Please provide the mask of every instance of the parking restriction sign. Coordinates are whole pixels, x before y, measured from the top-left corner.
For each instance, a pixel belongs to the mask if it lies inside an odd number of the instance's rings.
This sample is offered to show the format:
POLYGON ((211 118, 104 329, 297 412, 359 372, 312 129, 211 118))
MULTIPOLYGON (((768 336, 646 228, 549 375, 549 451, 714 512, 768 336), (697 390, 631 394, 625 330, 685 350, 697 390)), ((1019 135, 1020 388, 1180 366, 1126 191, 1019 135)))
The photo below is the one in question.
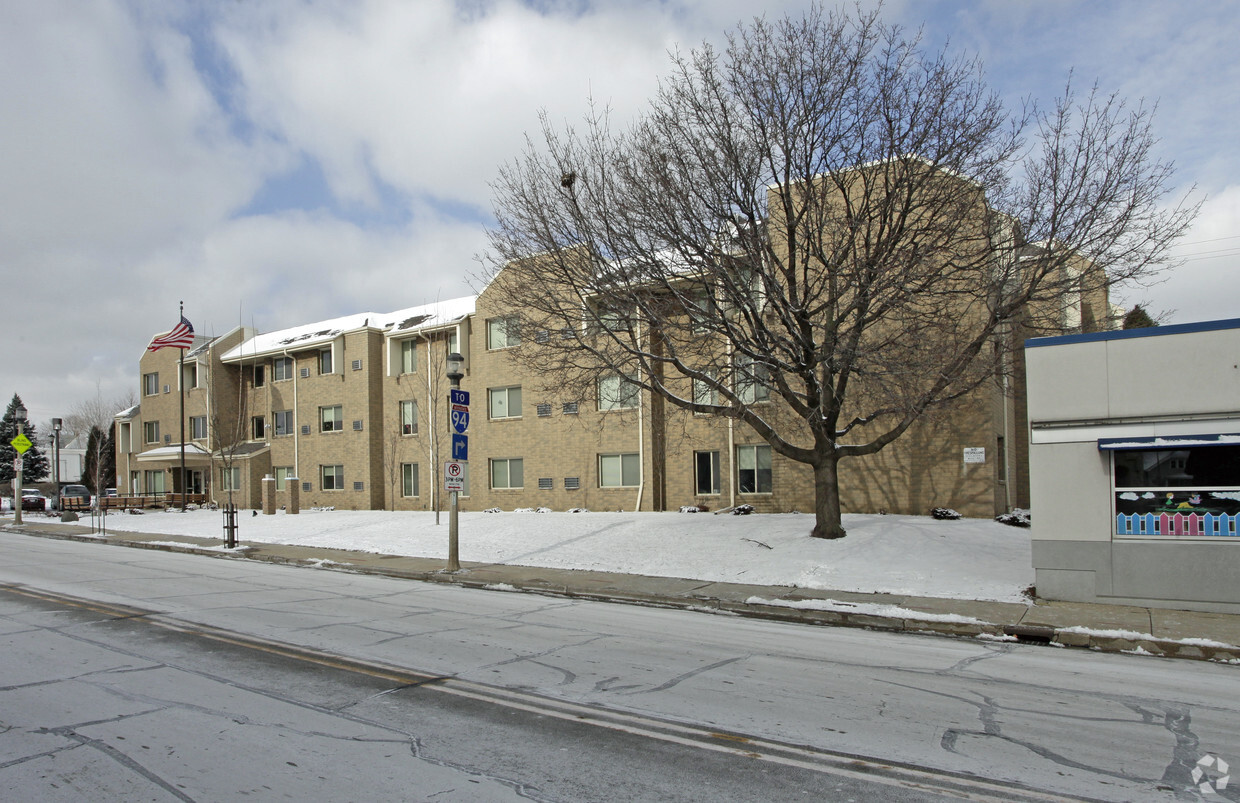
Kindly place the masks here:
POLYGON ((444 468, 444 490, 449 491, 463 492, 465 480, 465 464, 460 462, 446 462, 444 468))

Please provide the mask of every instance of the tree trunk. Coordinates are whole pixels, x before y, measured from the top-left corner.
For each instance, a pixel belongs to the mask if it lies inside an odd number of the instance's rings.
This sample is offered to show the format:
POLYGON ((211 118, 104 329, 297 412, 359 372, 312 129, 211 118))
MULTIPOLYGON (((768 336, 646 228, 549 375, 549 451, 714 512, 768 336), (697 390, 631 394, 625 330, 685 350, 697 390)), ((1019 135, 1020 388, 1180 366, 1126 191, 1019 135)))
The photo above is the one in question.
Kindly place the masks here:
POLYGON ((811 533, 811 537, 830 539, 844 538, 846 532, 842 526, 838 479, 838 456, 833 452, 814 468, 815 506, 815 527, 811 533))

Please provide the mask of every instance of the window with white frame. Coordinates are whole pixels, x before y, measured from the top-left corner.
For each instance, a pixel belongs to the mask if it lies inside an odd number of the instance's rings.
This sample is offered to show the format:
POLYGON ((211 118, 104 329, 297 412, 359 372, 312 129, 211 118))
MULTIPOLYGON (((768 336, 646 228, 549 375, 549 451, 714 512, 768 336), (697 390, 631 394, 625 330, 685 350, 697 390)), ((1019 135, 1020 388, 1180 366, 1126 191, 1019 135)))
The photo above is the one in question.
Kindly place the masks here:
POLYGON ((693 403, 699 405, 718 405, 719 401, 719 396, 717 386, 715 382, 715 376, 713 372, 703 372, 707 374, 708 379, 694 379, 692 385, 693 403))
POLYGON ((273 415, 274 421, 274 435, 279 436, 285 436, 293 434, 294 430, 293 414, 292 410, 275 411, 273 415))
POLYGON ((160 439, 160 430, 158 421, 143 422, 144 442, 148 444, 154 443, 158 443, 160 439))
POLYGON ((184 371, 182 380, 184 389, 193 389, 199 387, 199 367, 196 362, 189 362, 184 365, 184 371))
POLYGON ((189 417, 190 427, 190 436, 192 440, 202 440, 207 438, 207 415, 189 417))
POLYGON ((282 491, 286 489, 286 485, 289 479, 295 476, 292 467, 284 466, 278 466, 273 468, 273 473, 275 480, 275 490, 282 491))
POLYGON ((448 354, 455 353, 459 353, 459 330, 454 328, 448 332, 447 351, 448 354))
POLYGON ((273 360, 273 381, 284 381, 293 379, 294 373, 294 366, 292 357, 278 357, 273 360))
POLYGON ((495 388, 489 389, 489 415, 491 419, 517 418, 521 416, 521 386, 512 386, 511 387, 495 388))
POLYGON ((157 372, 152 373, 143 374, 143 394, 146 396, 153 396, 159 394, 159 376, 157 372))
POLYGON ((220 474, 220 490, 227 492, 231 491, 235 492, 241 490, 240 471, 240 467, 232 466, 234 467, 222 467, 220 474))
POLYGON ((399 408, 401 432, 402 435, 412 435, 418 433, 418 408, 416 400, 408 400, 399 402, 399 408))
POLYGON ((419 477, 419 465, 415 463, 403 463, 401 466, 402 488, 402 495, 405 497, 418 497, 420 494, 419 477))
POLYGON ((324 375, 333 373, 333 360, 332 349, 328 348, 320 351, 318 360, 319 366, 319 374, 324 375))
POLYGON ((742 355, 737 355, 735 360, 736 370, 736 392, 741 401, 746 404, 769 401, 770 397, 770 375, 768 367, 742 355))
POLYGON ((695 491, 696 495, 717 495, 721 493, 720 486, 721 475, 720 468, 720 451, 698 451, 694 452, 695 491))
POLYGON ((144 472, 144 481, 143 483, 144 493, 153 494, 160 494, 165 492, 165 472, 162 470, 148 470, 144 472))
POLYGON ((345 487, 343 465, 320 465, 320 472, 321 486, 322 490, 343 490, 345 487))
POLYGON ((599 378, 598 383, 598 409, 602 411, 629 409, 633 409, 638 406, 640 399, 640 388, 631 378, 618 375, 610 375, 599 378))
POLYGON ((741 494, 772 493, 771 447, 767 445, 738 445, 736 450, 738 489, 741 494))
POLYGON ((490 319, 487 322, 487 348, 493 350, 517 346, 521 343, 518 317, 514 315, 490 319))
POLYGON ((336 405, 334 406, 325 406, 320 408, 321 428, 321 432, 339 431, 343 430, 342 405, 336 405))
POLYGON ((1233 541, 1240 533, 1240 445, 1228 442, 1234 435, 1182 439, 1176 448, 1135 448, 1143 439, 1121 440, 1118 446, 1100 441, 1099 447, 1111 451, 1115 520, 1114 534, 1118 538, 1230 537, 1233 541))
POLYGON ((491 489, 518 489, 523 488, 523 458, 507 458, 505 459, 494 459, 490 460, 491 478, 491 489))
POLYGON ((407 374, 415 373, 417 370, 417 341, 414 339, 408 339, 400 342, 400 374, 407 374))
POLYGON ((599 455, 599 486, 603 488, 624 487, 637 487, 640 483, 640 456, 636 453, 624 453, 620 454, 607 454, 599 455))

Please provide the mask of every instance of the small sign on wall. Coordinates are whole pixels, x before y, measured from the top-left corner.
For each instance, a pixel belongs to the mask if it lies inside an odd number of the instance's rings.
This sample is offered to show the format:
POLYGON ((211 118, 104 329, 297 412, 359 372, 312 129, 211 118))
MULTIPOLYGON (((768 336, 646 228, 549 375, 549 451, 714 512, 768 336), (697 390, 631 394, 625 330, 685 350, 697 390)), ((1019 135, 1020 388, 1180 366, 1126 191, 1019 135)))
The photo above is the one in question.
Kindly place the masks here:
POLYGON ((986 462, 985 455, 985 447, 963 447, 963 462, 966 464, 983 464, 986 462))

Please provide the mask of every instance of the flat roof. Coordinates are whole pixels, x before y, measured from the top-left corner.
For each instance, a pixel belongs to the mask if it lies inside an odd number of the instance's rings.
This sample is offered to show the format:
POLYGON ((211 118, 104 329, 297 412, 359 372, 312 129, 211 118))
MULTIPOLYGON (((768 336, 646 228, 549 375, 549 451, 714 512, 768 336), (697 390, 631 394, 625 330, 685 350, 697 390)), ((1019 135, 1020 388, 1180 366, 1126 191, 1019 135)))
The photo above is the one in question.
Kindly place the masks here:
POLYGON ((1025 348, 1031 348, 1079 343, 1118 340, 1234 329, 1240 329, 1240 318, 1120 330, 1115 330, 1092 333, 1030 338, 1025 341, 1025 348))

